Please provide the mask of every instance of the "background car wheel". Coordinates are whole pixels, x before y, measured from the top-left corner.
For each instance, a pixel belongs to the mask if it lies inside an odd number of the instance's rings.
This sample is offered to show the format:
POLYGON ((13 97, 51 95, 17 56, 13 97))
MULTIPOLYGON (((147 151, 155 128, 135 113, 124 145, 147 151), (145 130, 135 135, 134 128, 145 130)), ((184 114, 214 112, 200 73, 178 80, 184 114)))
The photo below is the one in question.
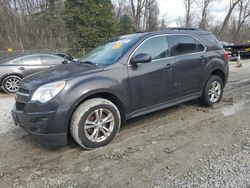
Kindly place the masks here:
POLYGON ((116 106, 111 102, 105 99, 98 98, 94 98, 87 101, 78 106, 72 116, 70 127, 71 133, 75 141, 81 146, 86 149, 91 149, 104 146, 111 142, 118 132, 120 128, 121 122, 120 112, 116 106))
POLYGON ((219 103, 223 95, 223 87, 224 89, 223 83, 220 77, 215 75, 211 75, 208 80, 205 86, 202 97, 201 96, 201 101, 203 105, 207 106, 211 106, 215 103, 219 103))
POLYGON ((2 82, 2 86, 3 90, 7 93, 13 93, 17 92, 19 88, 19 84, 21 80, 21 77, 12 75, 13 76, 8 76, 5 78, 4 79, 2 82))

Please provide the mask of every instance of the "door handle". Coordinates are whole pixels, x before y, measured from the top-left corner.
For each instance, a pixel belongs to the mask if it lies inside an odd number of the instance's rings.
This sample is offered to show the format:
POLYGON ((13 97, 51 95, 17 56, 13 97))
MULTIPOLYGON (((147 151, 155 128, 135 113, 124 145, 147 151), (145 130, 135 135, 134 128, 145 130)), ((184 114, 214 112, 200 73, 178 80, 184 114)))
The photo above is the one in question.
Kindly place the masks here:
POLYGON ((25 67, 18 67, 19 70, 25 70, 25 67))
POLYGON ((166 65, 165 68, 171 70, 173 69, 173 65, 169 63, 169 64, 166 65))

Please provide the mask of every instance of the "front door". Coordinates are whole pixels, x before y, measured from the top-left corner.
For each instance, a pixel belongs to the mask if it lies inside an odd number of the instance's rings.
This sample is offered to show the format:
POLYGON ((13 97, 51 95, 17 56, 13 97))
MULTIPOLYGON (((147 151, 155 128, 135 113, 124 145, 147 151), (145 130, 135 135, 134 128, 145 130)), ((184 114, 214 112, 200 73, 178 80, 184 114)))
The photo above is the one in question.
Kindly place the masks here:
POLYGON ((132 65, 128 66, 129 79, 130 83, 130 88, 133 105, 134 110, 138 110, 152 106, 169 101, 173 100, 175 95, 176 90, 175 85, 175 63, 174 58, 171 58, 170 55, 166 36, 157 36, 147 40, 143 42, 137 50, 133 53, 132 58, 139 54, 148 54, 152 57, 152 61, 148 63, 141 63, 136 65, 132 65))

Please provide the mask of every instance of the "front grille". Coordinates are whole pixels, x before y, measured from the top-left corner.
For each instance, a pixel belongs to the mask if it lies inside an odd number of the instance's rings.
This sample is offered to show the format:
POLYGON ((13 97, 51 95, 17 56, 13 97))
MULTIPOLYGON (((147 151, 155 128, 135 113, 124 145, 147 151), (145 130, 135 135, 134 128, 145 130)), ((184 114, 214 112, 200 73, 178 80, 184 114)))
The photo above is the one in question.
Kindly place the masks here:
POLYGON ((24 109, 25 103, 20 102, 16 101, 16 110, 20 111, 24 111, 24 109))

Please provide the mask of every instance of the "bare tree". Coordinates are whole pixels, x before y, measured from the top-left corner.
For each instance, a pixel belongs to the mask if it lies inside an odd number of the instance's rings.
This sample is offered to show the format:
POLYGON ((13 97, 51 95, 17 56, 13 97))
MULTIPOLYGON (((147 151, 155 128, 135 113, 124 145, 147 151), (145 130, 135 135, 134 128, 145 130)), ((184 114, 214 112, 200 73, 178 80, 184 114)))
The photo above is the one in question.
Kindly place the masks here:
POLYGON ((240 1, 238 5, 239 6, 239 10, 237 23, 235 28, 234 31, 234 37, 233 39, 235 43, 238 39, 240 31, 244 25, 246 21, 246 20, 250 15, 250 0, 245 0, 247 1, 240 1))
POLYGON ((224 32, 226 28, 230 18, 236 6, 239 2, 244 1, 242 0, 230 0, 230 4, 229 9, 224 20, 221 28, 219 32, 219 36, 221 36, 224 32))
POLYGON ((196 0, 183 0, 183 1, 185 8, 186 13, 185 18, 185 26, 187 27, 191 27, 191 10, 192 6, 195 1, 196 0))
POLYGON ((146 0, 130 0, 131 9, 132 13, 132 16, 136 30, 139 31, 142 29, 140 27, 142 14, 143 13, 143 9, 145 6, 146 0))
POLYGON ((157 29, 159 22, 158 17, 159 19, 159 10, 158 5, 156 0, 146 0, 145 3, 145 7, 143 9, 143 24, 142 22, 143 27, 142 27, 144 31, 150 31, 157 30, 157 29))
POLYGON ((199 24, 199 28, 203 29, 207 29, 208 25, 208 15, 211 4, 215 1, 213 0, 202 0, 197 3, 198 5, 198 6, 202 7, 201 8, 201 19, 199 24))

